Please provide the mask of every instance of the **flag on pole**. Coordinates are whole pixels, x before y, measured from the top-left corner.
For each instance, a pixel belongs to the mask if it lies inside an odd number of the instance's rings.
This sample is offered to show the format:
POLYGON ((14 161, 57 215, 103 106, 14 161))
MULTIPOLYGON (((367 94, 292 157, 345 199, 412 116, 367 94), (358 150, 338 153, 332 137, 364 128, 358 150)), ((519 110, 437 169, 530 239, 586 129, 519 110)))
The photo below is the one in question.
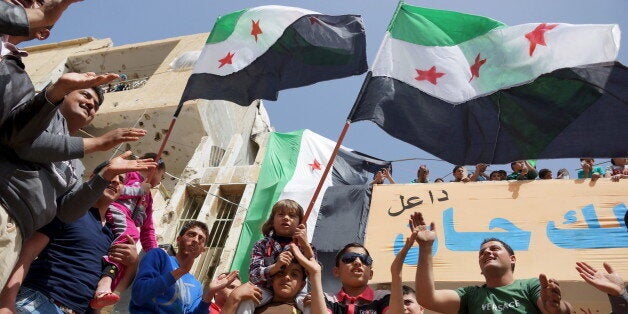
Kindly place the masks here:
POLYGON ((360 16, 352 15, 330 16, 299 8, 271 5, 242 10, 221 17, 216 21, 184 91, 181 102, 197 98, 227 100, 246 107, 255 99, 277 100, 279 90, 304 86, 322 81, 362 74, 367 70, 364 27, 360 16))
POLYGON ((352 121, 371 120, 393 136, 416 146, 454 164, 507 163, 514 160, 592 156, 597 157, 625 156, 628 145, 628 131, 618 128, 628 117, 628 92, 626 88, 628 73, 623 65, 615 62, 619 49, 620 31, 618 25, 576 25, 556 23, 537 23, 509 26, 488 18, 455 12, 429 9, 400 4, 386 33, 372 68, 372 73, 349 118, 352 121))
MULTIPOLYGON (((268 219, 272 207, 279 199, 293 199, 305 209, 309 203, 336 143, 309 130, 301 130, 289 133, 271 133, 267 146, 259 177, 243 226, 234 260, 231 269, 239 269, 241 278, 248 278, 251 250, 255 242, 262 238, 261 226, 268 219)), ((390 167, 390 163, 341 147, 334 162, 331 175, 325 179, 322 192, 317 200, 307 223, 308 237, 319 253, 319 257, 327 253, 333 254, 348 242, 364 242, 365 230, 368 214, 371 186, 374 174, 384 167, 390 167)))

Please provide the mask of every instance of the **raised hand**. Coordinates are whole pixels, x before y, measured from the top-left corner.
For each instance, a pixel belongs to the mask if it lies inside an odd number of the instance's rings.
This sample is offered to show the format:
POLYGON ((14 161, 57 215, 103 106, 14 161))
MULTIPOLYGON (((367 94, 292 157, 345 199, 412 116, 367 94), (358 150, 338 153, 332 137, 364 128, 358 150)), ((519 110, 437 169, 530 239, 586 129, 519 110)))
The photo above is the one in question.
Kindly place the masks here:
POLYGON ((143 159, 131 160, 125 159, 132 155, 132 151, 126 151, 126 152, 110 160, 108 165, 103 169, 102 177, 106 180, 110 181, 116 176, 123 173, 134 171, 148 170, 155 168, 158 164, 151 159, 143 159))
POLYGON ((275 264, 277 266, 275 267, 281 268, 285 267, 291 263, 293 258, 293 254, 289 251, 285 251, 281 253, 280 253, 275 264))
POLYGON ((298 247, 294 243, 290 243, 290 249, 292 254, 298 263, 305 268, 309 275, 313 274, 321 271, 321 267, 314 257, 308 258, 303 255, 298 247))
POLYGON ((584 262, 577 262, 576 270, 578 271, 580 275, 587 283, 603 292, 613 296, 619 296, 624 292, 625 288, 624 280, 614 271, 610 264, 604 262, 603 265, 606 271, 600 270, 597 269, 584 262))
POLYGON ((234 280, 238 278, 238 272, 239 271, 235 270, 227 274, 220 274, 216 279, 212 280, 209 284, 209 289, 214 291, 218 291, 226 287, 231 284, 234 280))
POLYGON ((412 214, 409 222, 411 231, 415 236, 417 242, 420 246, 424 244, 432 245, 436 238, 435 223, 433 222, 431 223, 428 229, 424 220, 422 213, 416 212, 412 214))
POLYGON ((542 305, 546 312, 553 314, 562 313, 570 313, 570 305, 562 299, 562 293, 559 285, 557 281, 553 279, 548 279, 546 275, 540 273, 539 279, 541 286, 540 296, 542 305))
POLYGON ((117 128, 106 133, 98 137, 92 138, 85 138, 84 141, 85 152, 86 154, 98 151, 105 151, 109 150, 122 143, 127 142, 136 141, 145 136, 147 132, 145 130, 137 128, 117 128))
POLYGON ((62 100, 64 96, 73 91, 79 89, 90 88, 94 86, 97 86, 108 83, 119 77, 118 74, 108 73, 97 75, 93 72, 79 73, 72 73, 65 73, 54 83, 46 90, 46 96, 49 101, 53 103, 56 103, 62 100))

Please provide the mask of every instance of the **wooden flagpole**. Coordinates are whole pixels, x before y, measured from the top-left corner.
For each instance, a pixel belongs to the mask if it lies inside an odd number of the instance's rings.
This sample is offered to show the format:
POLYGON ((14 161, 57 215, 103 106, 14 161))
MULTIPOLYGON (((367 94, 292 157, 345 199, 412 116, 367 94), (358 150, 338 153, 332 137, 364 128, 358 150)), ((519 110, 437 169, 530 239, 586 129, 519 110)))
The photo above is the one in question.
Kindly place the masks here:
POLYGON ((309 204, 301 222, 302 224, 306 224, 309 217, 313 209, 315 203, 320 193, 326 177, 331 169, 334 161, 337 155, 339 149, 352 121, 352 117, 359 103, 371 77, 372 73, 369 71, 362 85, 353 107, 350 113, 340 134, 333 151, 327 163, 324 171, 309 204))

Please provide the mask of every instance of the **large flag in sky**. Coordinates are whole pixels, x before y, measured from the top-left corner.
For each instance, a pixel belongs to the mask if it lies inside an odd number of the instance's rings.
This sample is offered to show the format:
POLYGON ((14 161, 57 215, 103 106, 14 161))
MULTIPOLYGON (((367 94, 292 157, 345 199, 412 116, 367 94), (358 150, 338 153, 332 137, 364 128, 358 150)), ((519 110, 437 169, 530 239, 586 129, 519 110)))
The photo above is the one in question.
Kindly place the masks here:
POLYGON ((372 120, 391 135, 454 164, 507 163, 515 160, 578 157, 602 157, 625 156, 628 145, 628 130, 621 127, 628 118, 628 74, 626 67, 615 61, 619 50, 620 32, 618 25, 577 25, 554 23, 537 23, 509 26, 488 18, 454 12, 422 8, 401 3, 388 28, 371 71, 349 119, 353 121, 372 120))
MULTIPOLYGON (((231 269, 239 269, 241 278, 248 278, 251 249, 256 241, 262 238, 261 227, 269 216, 273 205, 280 199, 292 199, 299 203, 305 210, 310 201, 336 143, 309 130, 301 130, 289 133, 271 133, 267 146, 259 177, 243 226, 235 257, 231 269)), ((375 173, 382 168, 390 167, 390 163, 341 147, 335 159, 331 173, 325 180, 323 188, 308 219, 308 237, 317 250, 319 259, 327 260, 346 244, 352 242, 363 242, 368 215, 371 188, 370 183, 375 173)))
POLYGON ((270 5, 243 10, 220 17, 215 24, 184 91, 181 102, 197 98, 228 100, 247 107, 255 99, 276 100, 279 90, 309 85, 317 82, 362 74, 367 70, 364 27, 360 16, 352 15, 330 16, 299 8, 270 5))

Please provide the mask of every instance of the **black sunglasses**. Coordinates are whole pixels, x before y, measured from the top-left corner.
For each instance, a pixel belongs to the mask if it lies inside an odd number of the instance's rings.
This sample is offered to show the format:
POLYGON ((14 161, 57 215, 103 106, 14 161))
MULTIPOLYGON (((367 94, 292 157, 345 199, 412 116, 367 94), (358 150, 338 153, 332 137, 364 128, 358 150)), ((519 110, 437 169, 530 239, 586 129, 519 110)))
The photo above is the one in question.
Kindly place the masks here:
POLYGON ((341 261, 346 264, 348 264, 353 263, 358 257, 362 263, 368 266, 371 266, 373 262, 372 258, 369 255, 352 252, 346 252, 348 253, 344 253, 341 257, 341 261))

